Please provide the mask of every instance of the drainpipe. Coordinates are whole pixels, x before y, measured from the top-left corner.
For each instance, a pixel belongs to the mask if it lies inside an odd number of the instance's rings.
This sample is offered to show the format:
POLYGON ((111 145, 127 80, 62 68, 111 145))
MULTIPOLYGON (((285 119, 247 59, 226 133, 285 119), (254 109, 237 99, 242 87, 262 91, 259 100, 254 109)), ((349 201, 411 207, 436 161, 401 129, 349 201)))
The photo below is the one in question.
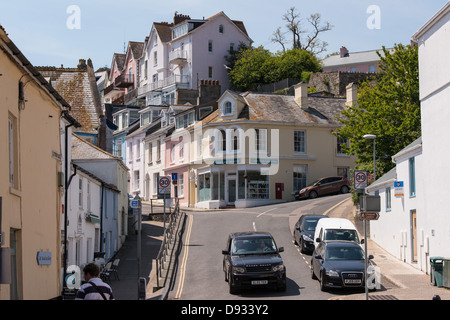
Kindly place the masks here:
POLYGON ((68 129, 75 124, 70 124, 65 126, 65 176, 64 174, 65 181, 64 204, 64 249, 63 260, 64 258, 63 265, 63 276, 62 297, 64 294, 64 290, 66 287, 66 283, 65 281, 67 269, 67 235, 68 213, 68 189, 74 175, 76 175, 76 166, 74 166, 74 173, 68 181, 68 175, 70 166, 70 162, 68 160, 68 156, 69 152, 68 147, 68 129))
POLYGON ((100 252, 103 252, 104 243, 103 242, 103 214, 104 196, 104 184, 102 181, 101 186, 101 199, 100 218, 100 252))

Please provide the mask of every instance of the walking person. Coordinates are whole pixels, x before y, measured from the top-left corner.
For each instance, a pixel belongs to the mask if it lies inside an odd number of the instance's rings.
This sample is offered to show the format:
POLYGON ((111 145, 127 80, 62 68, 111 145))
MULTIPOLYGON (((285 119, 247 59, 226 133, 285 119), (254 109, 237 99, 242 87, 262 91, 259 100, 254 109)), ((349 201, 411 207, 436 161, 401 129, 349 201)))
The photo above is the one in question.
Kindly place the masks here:
POLYGON ((102 281, 99 277, 100 271, 99 267, 94 263, 88 263, 83 269, 85 279, 85 283, 81 286, 77 293, 75 300, 114 300, 112 290, 110 286, 102 281))

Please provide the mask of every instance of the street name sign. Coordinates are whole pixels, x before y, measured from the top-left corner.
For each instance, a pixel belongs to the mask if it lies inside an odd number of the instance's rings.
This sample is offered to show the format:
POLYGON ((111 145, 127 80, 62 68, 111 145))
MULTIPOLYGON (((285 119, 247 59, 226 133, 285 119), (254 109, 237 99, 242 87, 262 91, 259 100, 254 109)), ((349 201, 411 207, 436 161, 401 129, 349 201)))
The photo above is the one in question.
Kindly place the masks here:
POLYGON ((380 215, 379 214, 378 212, 360 212, 360 215, 361 219, 366 220, 378 220, 380 215))

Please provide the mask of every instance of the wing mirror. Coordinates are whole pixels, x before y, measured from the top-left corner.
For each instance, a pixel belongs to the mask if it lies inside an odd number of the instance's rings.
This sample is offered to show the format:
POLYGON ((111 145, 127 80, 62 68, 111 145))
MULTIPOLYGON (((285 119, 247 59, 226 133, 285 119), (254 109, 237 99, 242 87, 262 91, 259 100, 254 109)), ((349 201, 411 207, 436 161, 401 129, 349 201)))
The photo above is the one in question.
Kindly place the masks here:
POLYGON ((222 250, 222 254, 224 255, 228 255, 229 253, 229 251, 227 250, 222 250))
POLYGON ((278 252, 284 252, 284 247, 279 247, 278 250, 278 252))

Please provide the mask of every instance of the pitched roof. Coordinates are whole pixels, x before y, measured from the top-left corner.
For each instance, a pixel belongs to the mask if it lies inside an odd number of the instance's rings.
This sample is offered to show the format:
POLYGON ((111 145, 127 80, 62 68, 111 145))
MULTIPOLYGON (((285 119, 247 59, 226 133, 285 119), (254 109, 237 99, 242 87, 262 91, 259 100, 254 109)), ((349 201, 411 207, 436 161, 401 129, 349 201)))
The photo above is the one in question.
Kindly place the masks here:
POLYGON ((83 159, 113 159, 120 160, 120 158, 113 155, 97 147, 75 134, 72 134, 72 160, 83 159))
POLYGON ((126 54, 116 53, 114 53, 113 58, 114 61, 115 59, 118 69, 121 70, 122 70, 124 66, 126 58, 126 54))
POLYGON ((156 30, 162 42, 167 42, 171 41, 172 35, 171 27, 174 25, 171 23, 163 22, 155 23, 157 22, 153 23, 154 27, 156 30))
POLYGON ((141 57, 142 56, 142 52, 144 47, 144 42, 138 42, 130 41, 129 44, 134 58, 137 59, 141 57))
POLYGON ((85 67, 75 68, 39 67, 35 67, 50 83, 55 90, 71 105, 70 115, 74 117, 83 127, 74 131, 92 134, 97 134, 100 127, 100 118, 103 114, 100 97, 93 68, 89 64, 85 67))
MULTIPOLYGON (((244 99, 246 105, 238 117, 238 119, 245 119, 253 121, 265 121, 278 122, 286 124, 322 126, 342 126, 335 118, 345 107, 345 99, 341 98, 315 97, 308 97, 308 102, 309 108, 301 108, 294 100, 294 96, 271 94, 246 93, 237 96, 244 99)), ((205 119, 205 122, 219 122, 218 109, 205 119)))
POLYGON ((381 50, 376 50, 360 52, 349 52, 348 56, 342 57, 338 54, 332 55, 322 60, 323 67, 329 67, 343 65, 349 65, 365 63, 370 62, 375 62, 380 60, 379 56, 378 56, 377 52, 380 52, 381 56, 384 56, 384 52, 380 49, 381 50))

